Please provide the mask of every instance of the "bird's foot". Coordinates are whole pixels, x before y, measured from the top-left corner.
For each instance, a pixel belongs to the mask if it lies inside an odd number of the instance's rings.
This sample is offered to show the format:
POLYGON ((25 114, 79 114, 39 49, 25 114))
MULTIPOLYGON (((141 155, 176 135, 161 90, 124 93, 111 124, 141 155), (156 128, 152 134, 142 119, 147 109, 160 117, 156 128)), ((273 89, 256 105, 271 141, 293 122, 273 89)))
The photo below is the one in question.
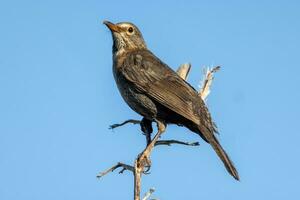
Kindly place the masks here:
POLYGON ((149 172, 151 168, 151 161, 149 153, 146 152, 148 151, 144 151, 140 154, 139 155, 137 159, 141 166, 143 170, 144 175, 145 174, 149 174, 149 172))
POLYGON ((165 130, 165 125, 163 122, 157 121, 158 132, 157 133, 153 139, 151 141, 151 137, 150 140, 151 142, 148 143, 147 146, 143 152, 138 156, 137 161, 138 165, 137 167, 144 173, 148 173, 150 169, 151 165, 150 155, 153 148, 154 148, 155 144, 160 137, 161 135, 165 130), (146 171, 145 169, 146 167, 146 171))

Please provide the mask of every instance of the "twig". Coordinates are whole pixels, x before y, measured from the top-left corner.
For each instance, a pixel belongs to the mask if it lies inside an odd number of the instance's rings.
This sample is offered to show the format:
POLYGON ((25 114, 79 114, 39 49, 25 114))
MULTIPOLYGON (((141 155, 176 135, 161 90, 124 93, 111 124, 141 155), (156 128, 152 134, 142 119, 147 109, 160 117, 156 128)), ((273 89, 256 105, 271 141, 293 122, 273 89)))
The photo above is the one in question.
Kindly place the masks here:
POLYGON ((149 191, 145 193, 144 198, 143 196, 142 200, 148 200, 149 199, 151 195, 155 190, 154 188, 150 188, 150 190, 149 191))
POLYGON ((128 120, 127 120, 119 124, 114 124, 109 126, 111 127, 108 129, 114 129, 118 127, 122 126, 128 123, 136 124, 140 124, 142 122, 139 120, 130 119, 128 120))
POLYGON ((208 68, 205 69, 204 74, 204 78, 202 84, 202 86, 199 92, 199 96, 205 101, 210 92, 210 88, 212 83, 212 81, 214 78, 213 74, 219 70, 220 68, 220 66, 217 66, 213 68, 212 69, 208 68))
POLYGON ((191 65, 190 63, 186 63, 181 65, 180 65, 176 72, 177 72, 177 73, 182 79, 186 80, 190 70, 191 66, 191 65))
POLYGON ((189 146, 198 146, 200 145, 199 142, 186 142, 175 140, 160 140, 156 142, 155 145, 156 146, 160 145, 164 145, 171 146, 173 144, 179 144, 189 146))
POLYGON ((134 167, 123 163, 118 162, 120 163, 118 163, 110 168, 104 171, 99 173, 97 176, 97 178, 100 178, 111 172, 112 172, 118 168, 122 167, 121 171, 118 173, 122 173, 126 170, 130 170, 128 171, 134 172, 134 167))

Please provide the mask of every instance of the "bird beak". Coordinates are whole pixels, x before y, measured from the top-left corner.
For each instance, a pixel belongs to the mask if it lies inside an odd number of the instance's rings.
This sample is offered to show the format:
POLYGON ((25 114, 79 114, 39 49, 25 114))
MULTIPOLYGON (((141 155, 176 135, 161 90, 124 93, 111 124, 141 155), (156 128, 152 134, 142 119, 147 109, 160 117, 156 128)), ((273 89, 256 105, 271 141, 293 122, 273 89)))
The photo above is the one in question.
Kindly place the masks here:
POLYGON ((119 29, 121 28, 116 25, 108 21, 103 21, 103 25, 104 23, 112 32, 116 32, 119 33, 121 29, 119 29))

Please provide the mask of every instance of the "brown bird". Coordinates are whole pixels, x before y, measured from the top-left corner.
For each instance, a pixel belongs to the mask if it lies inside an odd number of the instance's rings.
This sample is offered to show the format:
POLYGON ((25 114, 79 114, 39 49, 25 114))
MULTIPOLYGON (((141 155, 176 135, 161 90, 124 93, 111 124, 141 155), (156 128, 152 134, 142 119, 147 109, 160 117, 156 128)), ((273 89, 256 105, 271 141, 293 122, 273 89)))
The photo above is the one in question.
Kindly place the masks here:
POLYGON ((228 172, 237 180, 239 180, 239 176, 237 171, 229 157, 224 150, 215 136, 216 129, 208 109, 202 99, 198 96, 198 92, 188 83, 184 80, 174 71, 148 50, 145 42, 139 29, 133 23, 125 22, 114 24, 107 21, 102 22, 110 29, 113 39, 113 74, 119 90, 123 98, 131 109, 143 116, 146 122, 153 121, 157 122, 159 132, 164 132, 166 124, 175 124, 186 127, 200 136, 211 145, 224 164, 228 172))

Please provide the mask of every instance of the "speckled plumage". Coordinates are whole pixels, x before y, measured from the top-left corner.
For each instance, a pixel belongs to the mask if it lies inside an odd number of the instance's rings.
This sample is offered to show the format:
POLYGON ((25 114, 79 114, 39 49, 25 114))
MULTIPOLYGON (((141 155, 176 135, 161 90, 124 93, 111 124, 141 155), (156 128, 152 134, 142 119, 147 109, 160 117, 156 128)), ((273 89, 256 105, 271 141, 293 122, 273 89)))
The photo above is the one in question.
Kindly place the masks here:
POLYGON ((123 23, 113 24, 109 22, 105 22, 112 32, 114 42, 113 49, 113 73, 119 90, 123 98, 130 107, 149 121, 156 120, 166 124, 175 124, 186 127, 201 136, 207 142, 211 144, 213 148, 221 159, 229 173, 238 181, 239 177, 233 164, 226 153, 221 146, 214 134, 216 130, 207 107, 194 88, 184 80, 175 72, 152 53, 147 48, 141 33, 136 26, 131 23, 123 23))

